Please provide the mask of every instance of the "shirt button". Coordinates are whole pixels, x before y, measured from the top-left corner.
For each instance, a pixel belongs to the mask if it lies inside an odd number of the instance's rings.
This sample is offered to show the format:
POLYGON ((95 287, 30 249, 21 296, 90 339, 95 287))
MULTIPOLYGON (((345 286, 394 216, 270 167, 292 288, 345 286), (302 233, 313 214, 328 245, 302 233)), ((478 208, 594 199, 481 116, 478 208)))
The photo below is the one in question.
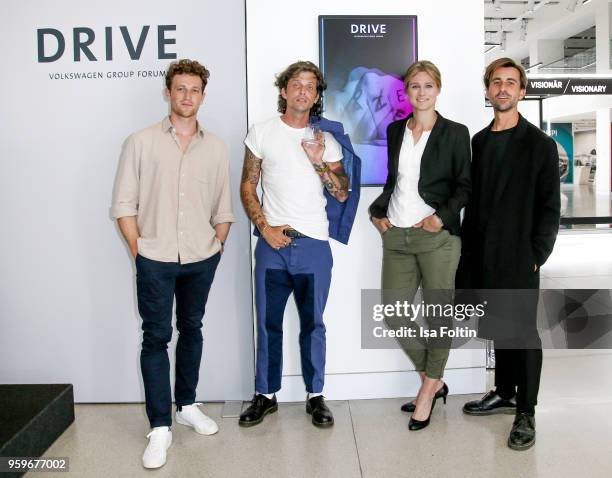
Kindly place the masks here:
POLYGON ((182 235, 183 235, 183 231, 180 231, 179 234, 182 235))
POLYGON ((180 196, 183 197, 184 195, 183 191, 182 193, 181 191, 180 196))
POLYGON ((180 212, 180 215, 182 216, 185 214, 182 212, 180 212))

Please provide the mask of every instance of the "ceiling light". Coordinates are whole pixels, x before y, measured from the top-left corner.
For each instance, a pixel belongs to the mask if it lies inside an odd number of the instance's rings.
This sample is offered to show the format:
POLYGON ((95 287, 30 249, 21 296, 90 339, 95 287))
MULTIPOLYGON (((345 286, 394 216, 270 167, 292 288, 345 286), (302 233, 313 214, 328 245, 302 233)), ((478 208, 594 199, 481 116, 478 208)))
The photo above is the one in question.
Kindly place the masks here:
POLYGON ((569 0, 566 7, 568 11, 573 12, 574 12, 578 2, 578 0, 569 0))
POLYGON ((526 9, 526 13, 533 13, 534 11, 535 4, 535 0, 528 0, 527 3, 526 9))
POLYGON ((527 37, 527 21, 528 20, 525 19, 521 20, 520 39, 520 41, 525 41, 527 37))
POLYGON ((502 51, 506 51, 507 38, 506 37, 506 32, 502 32, 501 36, 500 49, 502 51))

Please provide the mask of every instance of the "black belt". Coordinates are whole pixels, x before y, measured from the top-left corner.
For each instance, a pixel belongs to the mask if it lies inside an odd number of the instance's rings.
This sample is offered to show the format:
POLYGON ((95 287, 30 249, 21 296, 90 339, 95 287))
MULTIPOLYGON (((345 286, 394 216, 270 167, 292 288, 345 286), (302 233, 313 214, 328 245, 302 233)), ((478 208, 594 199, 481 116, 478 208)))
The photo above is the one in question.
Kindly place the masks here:
POLYGON ((283 230, 283 234, 287 237, 294 239, 297 238, 305 238, 309 236, 307 236, 294 229, 290 228, 287 228, 283 230))

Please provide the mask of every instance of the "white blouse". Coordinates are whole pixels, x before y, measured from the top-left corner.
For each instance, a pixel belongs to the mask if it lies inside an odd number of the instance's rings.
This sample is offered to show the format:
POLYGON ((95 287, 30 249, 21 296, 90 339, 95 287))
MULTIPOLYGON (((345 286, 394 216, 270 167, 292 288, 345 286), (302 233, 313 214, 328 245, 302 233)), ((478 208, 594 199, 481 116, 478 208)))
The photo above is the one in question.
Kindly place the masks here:
POLYGON ((431 131, 424 131, 416 144, 414 144, 412 132, 407 126, 405 129, 398 162, 398 177, 388 207, 388 218, 392 225, 399 227, 410 227, 436 212, 435 210, 425 203, 419 194, 418 187, 421 159, 431 131))

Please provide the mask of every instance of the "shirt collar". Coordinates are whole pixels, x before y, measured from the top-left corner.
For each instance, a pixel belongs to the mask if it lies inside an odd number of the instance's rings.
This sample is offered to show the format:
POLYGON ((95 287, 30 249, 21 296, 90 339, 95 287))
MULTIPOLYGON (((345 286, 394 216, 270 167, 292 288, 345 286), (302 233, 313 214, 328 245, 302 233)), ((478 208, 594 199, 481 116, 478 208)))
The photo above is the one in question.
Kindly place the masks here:
MULTIPOLYGON (((167 116, 163 119, 162 124, 162 131, 168 133, 166 132, 171 132, 175 130, 170 120, 169 116, 167 116)), ((197 133, 201 138, 204 134, 204 130, 198 120, 196 125, 197 129, 197 133)))

